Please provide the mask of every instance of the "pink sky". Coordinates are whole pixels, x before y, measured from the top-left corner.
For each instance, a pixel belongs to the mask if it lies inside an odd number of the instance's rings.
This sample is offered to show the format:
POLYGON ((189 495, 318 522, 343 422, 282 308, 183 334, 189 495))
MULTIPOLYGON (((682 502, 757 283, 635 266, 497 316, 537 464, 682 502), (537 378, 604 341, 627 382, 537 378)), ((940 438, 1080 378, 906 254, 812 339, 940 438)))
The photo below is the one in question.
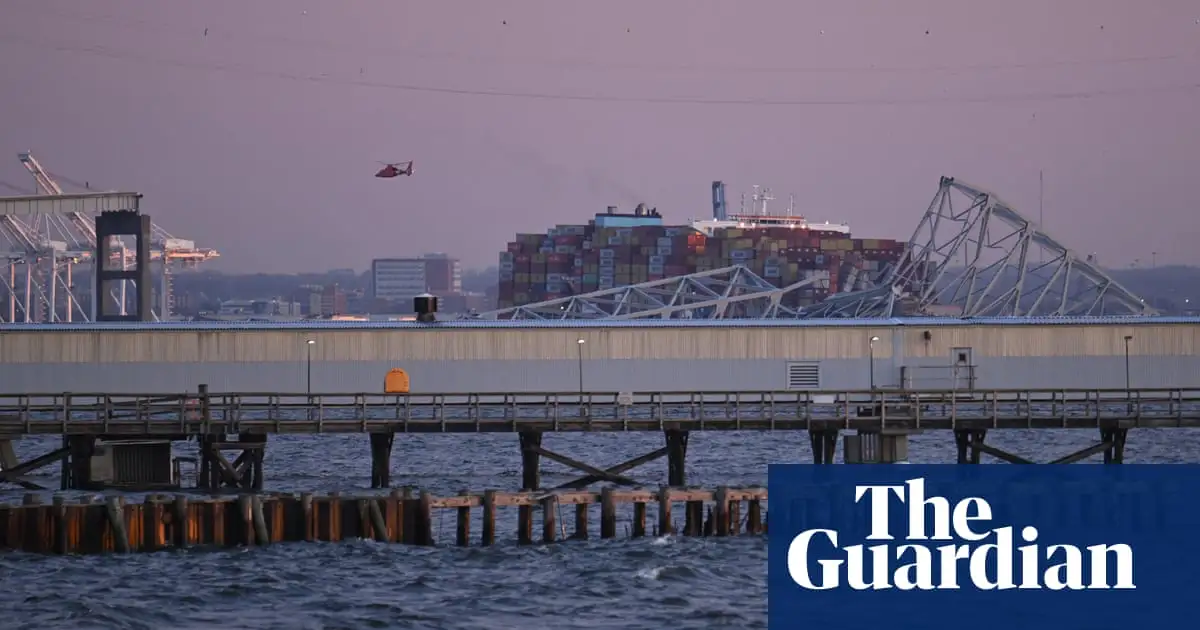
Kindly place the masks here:
POLYGON ((731 203, 754 183, 770 186, 783 204, 793 192, 801 212, 813 219, 847 221, 859 237, 908 238, 944 174, 993 190, 1036 219, 1039 169, 1044 169, 1046 230, 1077 251, 1098 253, 1103 264, 1122 267, 1157 252, 1158 264, 1200 264, 1196 170, 1200 154, 1200 7, 1194 0, 917 1, 913 0, 566 2, 207 0, 203 2, 6 0, 0 12, 0 182, 30 186, 15 153, 31 149, 51 172, 100 187, 140 190, 145 208, 166 230, 224 253, 216 268, 248 272, 366 268, 371 258, 447 251, 471 266, 491 265, 512 234, 585 221, 606 205, 648 202, 674 223, 710 213, 709 182, 726 180, 731 203), (415 177, 376 180, 377 161, 416 160, 415 177), (526 94, 502 96, 410 90, 403 86, 526 94), (532 97, 593 94, 599 101, 532 97))

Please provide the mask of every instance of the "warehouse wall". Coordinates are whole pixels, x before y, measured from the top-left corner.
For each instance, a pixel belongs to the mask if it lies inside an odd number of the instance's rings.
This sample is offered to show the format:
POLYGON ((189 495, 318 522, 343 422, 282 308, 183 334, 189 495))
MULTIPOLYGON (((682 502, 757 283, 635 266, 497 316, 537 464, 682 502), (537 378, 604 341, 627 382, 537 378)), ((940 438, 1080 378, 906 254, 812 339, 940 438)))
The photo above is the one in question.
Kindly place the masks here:
POLYGON ((0 330, 0 357, 3 363, 185 363, 304 362, 310 350, 314 361, 458 361, 577 360, 577 339, 584 339, 584 359, 716 360, 859 359, 872 355, 870 337, 880 337, 872 352, 877 359, 899 356, 948 361, 956 348, 971 348, 976 357, 1098 357, 1124 355, 1124 335, 1132 335, 1131 354, 1162 356, 1192 356, 1200 353, 1200 325, 1127 325, 897 326, 815 326, 802 323, 792 326, 752 327, 743 326, 546 328, 524 327, 408 327, 366 329, 344 328, 228 330, 224 329, 120 331, 0 330))
MULTIPOLYGON (((100 392, 157 393, 193 391, 204 382, 215 392, 305 392, 307 364, 300 362, 126 363, 104 365, 95 363, 0 365, 0 393, 100 392)), ((579 388, 578 360, 555 359, 528 361, 314 361, 312 368, 313 392, 381 392, 384 375, 392 367, 402 367, 409 373, 413 392, 455 392, 470 393, 534 391, 576 392, 579 388)), ((784 390, 787 386, 787 360, 590 360, 583 363, 584 390, 593 391, 711 391, 784 390)), ((1121 388, 1125 383, 1124 358, 986 357, 977 359, 974 371, 976 388, 1121 388)), ((1200 388, 1200 357, 1167 357, 1131 356, 1131 380, 1134 387, 1200 388)), ((871 363, 866 359, 820 359, 820 389, 868 389, 871 363)), ((947 362, 930 368, 924 378, 914 378, 909 385, 920 389, 950 389, 952 371, 947 362)), ((875 380, 877 387, 898 387, 901 383, 901 365, 889 359, 875 360, 875 380)))
POLYGON ((193 391, 203 382, 213 390, 304 392, 311 338, 313 392, 379 392, 387 369, 400 366, 410 373, 414 392, 578 391, 580 350, 586 391, 718 391, 786 389, 788 362, 818 363, 821 389, 867 389, 873 365, 876 386, 949 389, 971 372, 977 388, 1123 388, 1125 380, 1125 335, 1130 335, 1130 377, 1135 387, 1200 387, 1200 326, 1194 324, 934 326, 820 326, 802 323, 792 326, 756 327, 644 327, 538 328, 517 326, 448 328, 412 327, 373 329, 340 328, 229 330, 0 330, 0 393, 59 392, 148 392, 193 391), (965 349, 969 368, 951 368, 965 349))

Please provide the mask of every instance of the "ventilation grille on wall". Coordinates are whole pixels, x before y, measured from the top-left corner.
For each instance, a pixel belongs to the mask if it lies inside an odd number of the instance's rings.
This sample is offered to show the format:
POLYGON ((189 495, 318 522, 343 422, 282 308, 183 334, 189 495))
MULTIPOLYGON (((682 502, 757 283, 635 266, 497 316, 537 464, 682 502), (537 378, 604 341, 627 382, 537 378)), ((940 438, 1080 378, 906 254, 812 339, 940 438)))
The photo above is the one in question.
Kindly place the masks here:
POLYGON ((819 363, 813 362, 798 362, 787 364, 787 389, 792 390, 809 390, 820 389, 820 374, 819 363))

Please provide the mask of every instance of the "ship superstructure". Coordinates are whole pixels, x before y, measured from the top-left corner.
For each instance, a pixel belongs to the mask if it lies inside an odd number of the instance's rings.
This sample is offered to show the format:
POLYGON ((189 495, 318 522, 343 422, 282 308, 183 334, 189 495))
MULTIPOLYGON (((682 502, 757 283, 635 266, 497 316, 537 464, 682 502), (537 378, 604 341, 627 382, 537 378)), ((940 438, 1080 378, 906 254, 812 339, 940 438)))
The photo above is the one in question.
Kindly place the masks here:
POLYGON ((777 228, 800 229, 849 235, 850 229, 848 224, 827 222, 810 222, 806 217, 795 214, 795 195, 789 195, 789 204, 784 214, 772 214, 768 208, 768 202, 775 200, 769 188, 754 185, 749 199, 750 207, 746 206, 747 201, 746 194, 742 195, 739 212, 730 215, 726 211, 724 182, 713 182, 713 217, 704 219, 693 219, 690 224, 694 229, 710 237, 719 229, 756 229, 777 228))

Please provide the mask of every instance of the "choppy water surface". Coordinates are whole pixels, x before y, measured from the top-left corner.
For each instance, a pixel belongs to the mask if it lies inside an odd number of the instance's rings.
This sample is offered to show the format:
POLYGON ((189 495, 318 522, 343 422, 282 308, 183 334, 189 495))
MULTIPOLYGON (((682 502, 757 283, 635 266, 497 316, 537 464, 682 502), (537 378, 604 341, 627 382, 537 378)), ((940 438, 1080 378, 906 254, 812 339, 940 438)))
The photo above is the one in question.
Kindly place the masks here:
MULTIPOLYGON (((690 539, 663 536, 628 541, 620 523, 618 541, 598 541, 598 514, 592 518, 593 540, 528 547, 515 546, 515 519, 500 512, 497 547, 463 549, 453 548, 453 514, 435 515, 435 532, 442 547, 430 549, 368 542, 291 544, 245 550, 167 552, 119 557, 64 557, 0 554, 0 610, 6 612, 3 628, 451 628, 766 628, 766 538, 690 539)), ((461 435, 397 435, 393 453, 393 485, 412 485, 444 495, 463 490, 516 489, 521 476, 516 435, 461 435)), ((267 490, 366 492, 369 485, 369 450, 365 435, 277 437, 269 443, 266 465, 267 490)), ((765 484, 768 462, 812 462, 806 433, 711 433, 692 433, 688 449, 688 482, 704 486, 765 484)), ((547 434, 543 446, 590 463, 610 465, 662 446, 662 437, 655 433, 624 434, 547 434)), ((1131 463, 1180 463, 1200 461, 1200 430, 1143 429, 1131 431, 1125 459, 1131 463)), ((987 438, 991 444, 1043 462, 1084 448, 1097 438, 1094 431, 993 431, 987 438)), ((912 437, 909 460, 915 463, 950 462, 955 457, 952 434, 938 431, 912 437)), ((666 481, 665 459, 630 473, 650 486, 666 481)), ((575 477, 568 469, 544 460, 543 484, 550 486, 575 477)), ((56 446, 56 439, 25 439, 18 447, 23 459, 56 446)), ((0 498, 14 502, 24 491, 5 490, 0 498)), ((180 444, 180 454, 195 455, 192 444, 180 444)), ((43 480, 53 484, 54 469, 47 468, 43 480)))

